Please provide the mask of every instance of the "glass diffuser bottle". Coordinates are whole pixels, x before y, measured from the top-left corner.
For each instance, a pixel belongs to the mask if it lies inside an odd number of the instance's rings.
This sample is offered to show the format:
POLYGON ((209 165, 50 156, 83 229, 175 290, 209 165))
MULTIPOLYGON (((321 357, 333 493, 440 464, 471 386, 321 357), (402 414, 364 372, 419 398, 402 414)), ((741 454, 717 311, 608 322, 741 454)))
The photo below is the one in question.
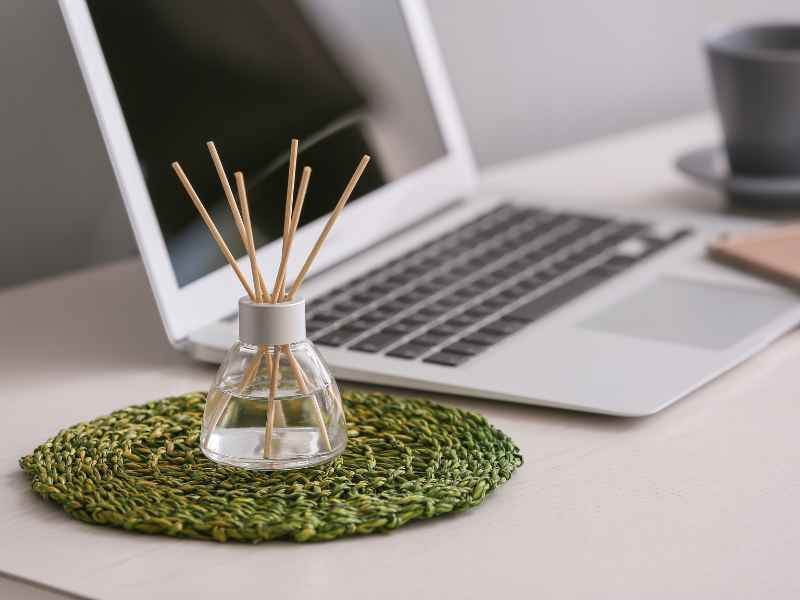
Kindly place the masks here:
POLYGON ((347 442, 346 428, 340 393, 333 377, 313 343, 306 338, 304 299, 272 304, 255 302, 244 296, 239 302, 239 338, 229 351, 208 394, 201 434, 201 449, 208 458, 222 464, 256 470, 276 470, 308 467, 331 460, 343 452, 347 442))
POLYGON ((248 281, 180 164, 175 160, 172 168, 247 295, 239 300, 239 339, 229 351, 207 396, 200 441, 201 450, 209 459, 222 464, 256 470, 276 470, 308 467, 331 460, 343 452, 347 442, 345 422, 339 390, 329 370, 314 346, 306 337, 305 301, 296 297, 299 289, 335 222, 344 209, 370 159, 367 154, 362 157, 290 288, 286 288, 288 261, 308 188, 311 172, 309 165, 303 168, 298 193, 294 196, 299 140, 291 139, 281 258, 271 293, 258 264, 244 173, 234 172, 238 198, 234 194, 213 140, 206 144, 218 175, 237 229, 250 261, 253 286, 248 281))

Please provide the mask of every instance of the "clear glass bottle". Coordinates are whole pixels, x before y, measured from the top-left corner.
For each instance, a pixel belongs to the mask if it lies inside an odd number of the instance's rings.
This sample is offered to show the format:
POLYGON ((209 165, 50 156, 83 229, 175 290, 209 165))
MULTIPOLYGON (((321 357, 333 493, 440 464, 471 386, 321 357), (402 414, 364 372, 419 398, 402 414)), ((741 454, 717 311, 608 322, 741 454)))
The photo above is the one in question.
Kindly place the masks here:
POLYGON ((201 449, 208 458, 222 464, 256 470, 276 470, 308 467, 331 460, 340 454, 346 446, 346 427, 340 393, 333 377, 313 343, 305 337, 305 303, 302 299, 287 303, 259 304, 242 297, 239 304, 239 339, 229 351, 208 394, 200 440, 201 449))

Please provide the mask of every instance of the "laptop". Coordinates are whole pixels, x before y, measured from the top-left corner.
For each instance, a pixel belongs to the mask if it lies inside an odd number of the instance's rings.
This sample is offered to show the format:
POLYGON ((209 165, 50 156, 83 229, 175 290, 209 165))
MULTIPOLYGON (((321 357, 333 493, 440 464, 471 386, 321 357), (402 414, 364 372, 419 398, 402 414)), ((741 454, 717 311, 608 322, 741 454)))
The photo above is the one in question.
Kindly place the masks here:
POLYGON ((219 361, 236 336, 234 308, 242 291, 173 175, 169 163, 179 159, 246 272, 248 264, 204 144, 213 138, 228 169, 246 172, 259 261, 272 281, 278 264, 289 138, 301 139, 299 163, 315 169, 289 271, 296 273, 361 154, 374 157, 305 284, 309 336, 318 345, 336 376, 346 380, 624 416, 654 414, 758 351, 800 321, 800 306, 794 293, 714 264, 705 258, 705 244, 724 231, 753 225, 727 219, 576 210, 515 197, 476 196, 477 172, 423 1, 322 0, 218 2, 187 0, 110 3, 103 0, 61 0, 61 5, 167 334, 174 347, 202 361, 219 361))

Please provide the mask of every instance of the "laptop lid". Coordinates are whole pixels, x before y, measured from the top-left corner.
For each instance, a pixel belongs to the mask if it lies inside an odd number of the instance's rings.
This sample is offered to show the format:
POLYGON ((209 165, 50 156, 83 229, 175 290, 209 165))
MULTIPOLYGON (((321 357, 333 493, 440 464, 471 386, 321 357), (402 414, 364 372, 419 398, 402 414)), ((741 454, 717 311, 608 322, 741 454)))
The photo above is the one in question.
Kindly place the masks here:
POLYGON ((179 159, 246 273, 248 264, 204 143, 215 140, 230 178, 235 169, 245 172, 259 257, 268 281, 274 279, 278 262, 289 138, 301 139, 299 167, 309 164, 314 170, 288 272, 296 274, 361 154, 368 153, 374 158, 315 264, 314 272, 336 263, 447 204, 475 185, 475 167, 424 4, 420 1, 324 0, 239 0, 234 3, 191 0, 144 0, 114 4, 103 0, 60 0, 61 9, 93 104, 167 334, 174 344, 191 332, 230 313, 242 291, 170 170, 170 162, 179 159))

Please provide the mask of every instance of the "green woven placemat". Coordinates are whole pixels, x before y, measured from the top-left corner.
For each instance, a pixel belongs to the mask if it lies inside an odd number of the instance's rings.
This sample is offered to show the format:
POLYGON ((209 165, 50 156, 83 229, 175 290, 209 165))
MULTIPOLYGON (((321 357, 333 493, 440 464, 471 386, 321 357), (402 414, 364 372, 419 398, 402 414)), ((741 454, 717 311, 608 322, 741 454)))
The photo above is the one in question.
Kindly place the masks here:
POLYGON ((429 518, 479 505, 488 493, 507 480, 523 460, 513 441, 476 414, 419 400, 369 393, 350 392, 344 395, 349 441, 344 454, 331 463, 303 470, 265 473, 220 466, 206 459, 197 446, 206 394, 194 393, 130 407, 65 430, 20 460, 21 467, 31 476, 33 490, 63 506, 68 513, 79 520, 146 533, 221 541, 258 542, 280 538, 302 541, 330 540, 341 536, 393 530, 412 520, 429 518))

